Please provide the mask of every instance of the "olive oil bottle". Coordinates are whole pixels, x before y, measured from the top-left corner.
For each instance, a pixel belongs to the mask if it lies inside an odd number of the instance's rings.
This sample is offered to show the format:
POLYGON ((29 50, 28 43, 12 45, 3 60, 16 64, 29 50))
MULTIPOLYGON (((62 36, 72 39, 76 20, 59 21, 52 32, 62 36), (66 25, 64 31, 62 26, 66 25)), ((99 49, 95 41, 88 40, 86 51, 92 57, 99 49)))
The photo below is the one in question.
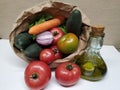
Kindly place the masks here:
POLYGON ((104 26, 100 25, 94 25, 96 26, 92 26, 91 29, 92 29, 90 35, 90 37, 88 41, 88 45, 85 51, 82 55, 78 55, 74 57, 76 58, 74 58, 76 62, 76 65, 77 63, 80 67, 82 72, 82 76, 81 76, 82 78, 90 81, 94 81, 101 80, 103 78, 107 71, 107 68, 105 63, 103 59, 100 54, 100 50, 103 44, 103 39, 105 34, 104 31, 104 26))

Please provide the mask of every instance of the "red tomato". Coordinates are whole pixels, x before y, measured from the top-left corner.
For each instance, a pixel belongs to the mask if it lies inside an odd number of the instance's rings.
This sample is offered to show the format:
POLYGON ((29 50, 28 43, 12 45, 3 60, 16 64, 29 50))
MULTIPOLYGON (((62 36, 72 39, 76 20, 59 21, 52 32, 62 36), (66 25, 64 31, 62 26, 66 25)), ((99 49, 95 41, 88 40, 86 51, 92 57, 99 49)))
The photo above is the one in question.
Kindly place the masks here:
POLYGON ((53 37, 53 44, 57 44, 58 40, 64 35, 64 33, 60 28, 56 27, 57 28, 53 28, 49 31, 52 33, 53 37))
POLYGON ((49 81, 50 81, 51 75, 51 71, 48 65, 45 63, 41 61, 34 61, 30 63, 29 64, 25 70, 24 75, 25 82, 26 84, 30 89, 31 90, 39 90, 43 89, 47 86, 49 81))
POLYGON ((80 78, 81 74, 81 70, 80 70, 79 66, 73 63, 67 62, 60 64, 57 68, 55 72, 55 76, 58 83, 64 86, 71 86, 77 83, 80 78))
POLYGON ((56 45, 52 46, 51 45, 51 49, 53 50, 55 57, 55 61, 57 59, 61 59, 62 58, 62 54, 56 45))
POLYGON ((39 57, 41 61, 43 61, 48 64, 52 63, 55 59, 55 57, 54 52, 50 49, 43 49, 40 53, 40 57, 39 57))

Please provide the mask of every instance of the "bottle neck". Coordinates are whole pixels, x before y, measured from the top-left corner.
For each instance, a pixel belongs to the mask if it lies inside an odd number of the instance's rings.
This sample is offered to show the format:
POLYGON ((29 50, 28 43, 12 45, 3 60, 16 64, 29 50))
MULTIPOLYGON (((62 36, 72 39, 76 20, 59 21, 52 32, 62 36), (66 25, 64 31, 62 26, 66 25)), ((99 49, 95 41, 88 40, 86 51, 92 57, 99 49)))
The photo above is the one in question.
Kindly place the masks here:
POLYGON ((93 36, 95 35, 90 34, 90 38, 89 39, 87 48, 87 52, 88 52, 92 53, 90 52, 99 53, 100 50, 103 44, 103 42, 104 34, 97 36, 93 36))

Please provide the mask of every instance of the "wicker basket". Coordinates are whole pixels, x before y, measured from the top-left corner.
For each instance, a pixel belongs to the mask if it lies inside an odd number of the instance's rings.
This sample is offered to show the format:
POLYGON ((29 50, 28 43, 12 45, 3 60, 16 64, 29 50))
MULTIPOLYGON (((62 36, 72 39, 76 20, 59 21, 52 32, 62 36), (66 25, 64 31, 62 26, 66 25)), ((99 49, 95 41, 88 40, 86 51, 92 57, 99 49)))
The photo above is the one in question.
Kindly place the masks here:
POLYGON ((22 14, 17 18, 16 23, 15 23, 12 31, 9 37, 10 44, 12 48, 16 54, 17 55, 23 60, 29 62, 29 60, 25 57, 23 53, 15 47, 14 46, 14 37, 18 35, 20 33, 26 30, 27 30, 29 24, 31 20, 33 20, 36 15, 43 11, 46 12, 51 13, 53 16, 62 15, 67 18, 71 11, 75 9, 77 9, 81 11, 82 17, 82 22, 84 25, 82 28, 84 32, 82 34, 80 37, 79 41, 80 43, 78 48, 75 52, 68 56, 62 59, 55 60, 54 62, 49 65, 51 69, 52 68, 56 68, 60 63, 67 62, 73 62, 72 58, 76 55, 79 54, 81 54, 84 50, 86 46, 89 35, 89 30, 90 22, 88 18, 79 8, 79 7, 65 3, 57 2, 56 2, 49 1, 42 3, 26 10, 22 12, 22 14))

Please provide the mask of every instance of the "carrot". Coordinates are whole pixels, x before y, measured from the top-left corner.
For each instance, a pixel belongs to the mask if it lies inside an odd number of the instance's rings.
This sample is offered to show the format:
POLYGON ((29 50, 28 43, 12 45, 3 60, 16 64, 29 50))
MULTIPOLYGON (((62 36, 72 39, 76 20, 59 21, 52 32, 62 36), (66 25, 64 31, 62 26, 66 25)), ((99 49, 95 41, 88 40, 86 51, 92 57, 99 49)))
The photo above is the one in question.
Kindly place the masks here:
POLYGON ((35 25, 29 29, 29 34, 38 34, 52 28, 58 26, 63 22, 64 18, 65 17, 60 16, 55 18, 54 18, 50 20, 44 22, 37 25, 35 25))

